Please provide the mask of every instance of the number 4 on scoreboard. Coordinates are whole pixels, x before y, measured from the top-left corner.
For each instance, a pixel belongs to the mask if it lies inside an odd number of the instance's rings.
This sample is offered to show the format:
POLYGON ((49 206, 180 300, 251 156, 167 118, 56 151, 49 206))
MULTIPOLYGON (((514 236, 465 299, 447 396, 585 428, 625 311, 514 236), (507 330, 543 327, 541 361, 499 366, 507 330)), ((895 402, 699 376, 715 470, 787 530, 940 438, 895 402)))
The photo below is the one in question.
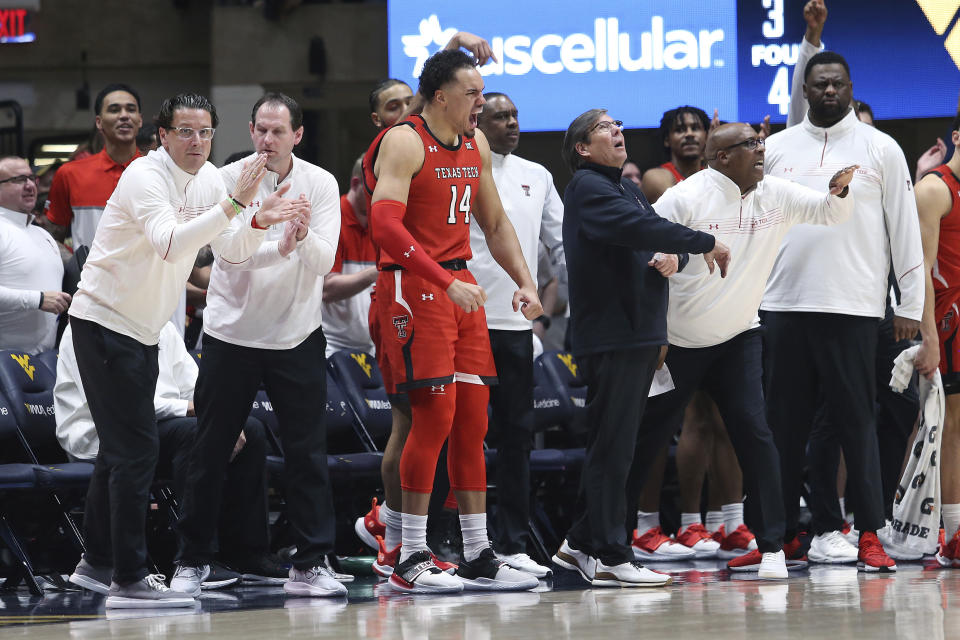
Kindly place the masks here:
POLYGON ((790 100, 790 86, 788 68, 787 66, 779 66, 777 72, 767 97, 768 103, 772 105, 777 105, 781 115, 787 114, 790 100))

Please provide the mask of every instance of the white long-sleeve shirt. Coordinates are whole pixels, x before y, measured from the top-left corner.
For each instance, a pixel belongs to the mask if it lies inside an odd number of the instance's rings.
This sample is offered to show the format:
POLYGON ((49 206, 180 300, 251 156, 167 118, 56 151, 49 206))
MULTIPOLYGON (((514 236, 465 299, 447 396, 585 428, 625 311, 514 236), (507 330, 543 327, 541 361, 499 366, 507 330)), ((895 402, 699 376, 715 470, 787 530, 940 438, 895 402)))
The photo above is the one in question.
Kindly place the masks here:
MULTIPOLYGON (((56 436, 62 448, 68 453, 81 460, 95 460, 99 447, 99 441, 82 385, 73 345, 72 330, 69 324, 61 339, 54 391, 54 405, 56 424, 56 436)), ((169 322, 162 327, 158 343, 158 363, 159 371, 154 401, 157 420, 186 416, 189 403, 193 398, 198 372, 198 367, 186 349, 182 338, 173 324, 169 322)))
POLYGON ((852 190, 845 198, 829 195, 826 189, 820 192, 774 177, 767 177, 744 196, 733 181, 718 171, 708 167, 668 189, 653 206, 661 216, 694 229, 710 233, 730 248, 731 259, 726 278, 721 278, 718 272, 710 274, 704 260, 694 255, 684 269, 669 278, 670 292, 667 321, 669 343, 683 347, 707 347, 722 343, 749 329, 759 326, 757 311, 782 240, 790 228, 799 223, 826 225, 840 223, 851 215, 854 197, 852 190))
POLYGON ((35 353, 53 348, 55 342, 57 319, 55 314, 40 310, 40 294, 45 291, 61 291, 64 269, 57 244, 50 234, 43 229, 29 223, 31 216, 15 211, 0 207, 0 348, 35 353))
MULTIPOLYGON (((562 240, 563 203, 554 186, 552 175, 545 167, 511 154, 505 155, 491 153, 493 178, 505 211, 516 232, 522 252, 534 282, 537 278, 539 240, 543 241, 562 270, 566 269, 562 240)), ((518 286, 491 255, 483 233, 475 219, 471 219, 470 227, 472 259, 468 263, 468 268, 488 295, 484 308, 489 328, 497 330, 530 330, 533 324, 521 312, 513 310, 512 300, 518 286)))
MULTIPOLYGON (((312 208, 310 230, 294 251, 284 258, 277 249, 285 225, 273 225, 266 232, 266 239, 251 259, 236 265, 214 247, 215 262, 212 269, 204 314, 204 332, 228 343, 249 347, 278 350, 296 347, 321 325, 323 278, 333 266, 340 230, 339 192, 335 178, 327 171, 293 156, 293 167, 283 182, 292 183, 285 198, 295 198, 304 193, 312 208)), ((267 197, 275 192, 280 185, 278 173, 268 172, 261 184, 253 203, 239 216, 234 225, 250 226, 251 220, 267 197)), ((228 189, 233 189, 244 163, 253 157, 224 166, 220 171, 228 189)))
POLYGON ((69 314, 96 323, 148 345, 156 344, 161 330, 179 303, 199 249, 208 243, 220 254, 237 263, 247 260, 263 239, 265 233, 250 226, 232 225, 219 203, 227 197, 223 181, 215 167, 208 162, 194 175, 181 170, 165 150, 161 148, 132 162, 122 175, 116 189, 106 205, 69 314))
POLYGON ((923 257, 917 212, 912 183, 903 153, 892 137, 860 121, 851 109, 840 122, 828 128, 817 127, 807 118, 799 125, 767 138, 765 168, 767 176, 781 177, 818 190, 826 190, 829 180, 838 169, 854 164, 860 165, 851 184, 856 197, 853 214, 847 222, 831 228, 799 224, 785 236, 760 308, 771 311, 820 312, 882 318, 884 314, 891 261, 901 292, 901 303, 895 314, 908 319, 921 320, 924 296, 923 257))

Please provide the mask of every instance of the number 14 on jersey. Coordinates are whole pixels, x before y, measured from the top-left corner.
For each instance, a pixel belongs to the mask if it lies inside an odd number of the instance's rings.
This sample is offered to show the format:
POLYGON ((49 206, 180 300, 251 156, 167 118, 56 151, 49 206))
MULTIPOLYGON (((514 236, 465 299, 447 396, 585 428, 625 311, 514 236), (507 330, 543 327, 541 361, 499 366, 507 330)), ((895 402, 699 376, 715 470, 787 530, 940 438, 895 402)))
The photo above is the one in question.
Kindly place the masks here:
POLYGON ((451 193, 451 198, 447 223, 452 224, 457 224, 457 210, 464 215, 464 224, 469 224, 470 220, 471 202, 471 184, 465 185, 464 192, 458 203, 458 185, 450 185, 451 193))

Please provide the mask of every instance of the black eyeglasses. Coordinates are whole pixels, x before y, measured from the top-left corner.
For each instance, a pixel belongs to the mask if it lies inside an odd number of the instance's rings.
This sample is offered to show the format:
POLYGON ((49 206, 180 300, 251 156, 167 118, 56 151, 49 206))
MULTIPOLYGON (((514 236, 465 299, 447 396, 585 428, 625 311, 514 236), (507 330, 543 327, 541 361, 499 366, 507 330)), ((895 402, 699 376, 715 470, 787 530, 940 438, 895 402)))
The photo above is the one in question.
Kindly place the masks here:
POLYGON ((765 146, 765 139, 758 137, 749 138, 740 142, 720 148, 718 151, 726 151, 739 146, 742 146, 751 151, 756 149, 760 146, 765 146))
POLYGON ((36 185, 39 179, 36 175, 30 174, 25 175, 20 175, 11 177, 6 179, 0 180, 0 184, 11 183, 20 186, 24 185, 28 180, 33 182, 36 185))
POLYGON ((595 124, 588 132, 588 134, 595 130, 604 131, 610 130, 615 127, 620 130, 624 129, 623 128, 623 122, 619 120, 615 120, 611 121, 602 121, 595 124))

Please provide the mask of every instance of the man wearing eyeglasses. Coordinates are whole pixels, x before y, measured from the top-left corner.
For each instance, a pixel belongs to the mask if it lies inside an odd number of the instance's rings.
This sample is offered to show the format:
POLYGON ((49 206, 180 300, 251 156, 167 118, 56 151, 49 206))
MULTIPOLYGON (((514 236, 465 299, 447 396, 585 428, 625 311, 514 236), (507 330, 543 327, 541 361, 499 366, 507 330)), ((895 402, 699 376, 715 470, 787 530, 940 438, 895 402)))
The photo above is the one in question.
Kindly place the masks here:
POLYGON ((158 343, 160 332, 177 304, 200 248, 209 243, 224 258, 238 264, 248 261, 271 224, 285 223, 306 214, 301 204, 271 195, 252 219, 230 222, 250 204, 265 173, 266 156, 258 156, 246 164, 229 196, 219 172, 207 162, 217 121, 216 110, 204 96, 183 93, 164 102, 157 117, 162 149, 135 162, 124 172, 104 211, 70 311, 77 365, 101 445, 87 496, 84 527, 87 548, 74 574, 104 584, 111 581, 107 608, 173 607, 192 606, 193 596, 168 590, 161 576, 148 574, 146 558, 145 521, 151 482, 158 457, 158 438, 154 402, 158 371, 158 343))
POLYGON ((114 83, 106 86, 98 94, 94 103, 95 125, 104 137, 104 148, 97 154, 65 164, 55 175, 45 207, 46 216, 52 225, 52 234, 61 242, 68 236, 72 237, 74 248, 91 245, 106 203, 116 187, 121 175, 133 160, 141 156, 136 144, 136 138, 142 122, 141 104, 139 95, 135 89, 126 84, 114 83))
MULTIPOLYGON (((277 412, 285 461, 286 496, 296 549, 289 572, 260 548, 230 563, 242 572, 289 579, 283 586, 288 594, 303 596, 340 596, 347 591, 325 564, 325 555, 333 552, 335 519, 326 454, 326 341, 321 327, 323 280, 333 264, 340 231, 339 193, 335 178, 328 172, 295 156, 293 150, 303 137, 303 114, 297 102, 282 93, 268 93, 253 105, 249 127, 256 154, 266 157, 266 175, 241 218, 243 224, 255 224, 258 210, 279 194, 293 192, 304 213, 290 225, 267 228, 264 242, 249 260, 241 263, 214 247, 215 260, 211 275, 204 321, 203 351, 196 393, 199 432, 190 460, 190 471, 178 529, 180 536, 178 567, 171 583, 173 589, 198 594, 215 553, 223 479, 235 443, 262 383, 277 412)), ((244 167, 257 159, 258 155, 224 166, 220 172, 229 190, 242 180, 244 167)))
POLYGON ((37 180, 26 160, 9 155, 0 159, 0 348, 35 353, 53 348, 55 341, 57 316, 66 310, 71 300, 70 295, 61 291, 64 269, 56 242, 48 232, 31 223, 37 196, 37 180))
POLYGON ((702 389, 716 402, 744 471, 744 484, 759 517, 752 519, 758 547, 730 561, 728 567, 735 571, 758 571, 761 578, 780 579, 788 577, 783 547, 784 509, 778 483, 780 459, 765 417, 762 387, 761 340, 757 311, 782 238, 796 224, 838 224, 849 218, 854 202, 847 189, 856 166, 847 167, 832 174, 827 195, 776 177, 763 178, 765 142, 749 124, 735 123, 719 126, 709 135, 706 145, 707 168, 667 190, 653 206, 658 215, 697 230, 710 231, 729 246, 734 255, 729 276, 723 280, 711 277, 705 265, 696 262, 669 279, 670 302, 666 321, 670 347, 666 359, 675 389, 650 399, 644 414, 637 443, 633 475, 640 483, 655 455, 678 429, 687 405, 695 392, 702 389))
POLYGON ((667 278, 688 263, 686 253, 702 253, 711 274, 716 263, 724 276, 731 256, 728 248, 708 233, 691 229, 659 217, 635 183, 621 176, 627 158, 621 122, 613 119, 602 109, 592 109, 577 117, 568 128, 562 146, 563 158, 574 175, 564 194, 563 242, 568 269, 573 351, 587 384, 587 423, 590 428, 574 523, 553 561, 561 567, 574 570, 595 586, 662 586, 670 583, 670 576, 649 570, 637 562, 625 536, 626 485, 642 415, 655 371, 661 365, 667 341, 666 319, 668 292, 667 278))
POLYGON ((820 190, 837 168, 859 163, 852 186, 857 195, 851 220, 835 227, 799 225, 785 235, 760 308, 765 311, 765 387, 769 420, 781 458, 787 540, 796 534, 805 451, 817 408, 823 406, 826 424, 836 430, 848 469, 848 483, 858 499, 856 522, 861 533, 856 557, 837 531, 830 546, 844 562, 857 560, 859 569, 873 573, 897 570, 874 533, 885 525, 876 423, 876 354, 880 319, 884 318, 890 267, 900 288, 901 300, 893 318, 894 339, 911 339, 918 333, 924 300, 923 250, 911 178, 901 149, 891 137, 858 120, 851 106, 853 86, 847 61, 837 53, 827 51, 813 55, 804 70, 804 92, 810 107, 802 123, 768 138, 765 173, 820 190))

